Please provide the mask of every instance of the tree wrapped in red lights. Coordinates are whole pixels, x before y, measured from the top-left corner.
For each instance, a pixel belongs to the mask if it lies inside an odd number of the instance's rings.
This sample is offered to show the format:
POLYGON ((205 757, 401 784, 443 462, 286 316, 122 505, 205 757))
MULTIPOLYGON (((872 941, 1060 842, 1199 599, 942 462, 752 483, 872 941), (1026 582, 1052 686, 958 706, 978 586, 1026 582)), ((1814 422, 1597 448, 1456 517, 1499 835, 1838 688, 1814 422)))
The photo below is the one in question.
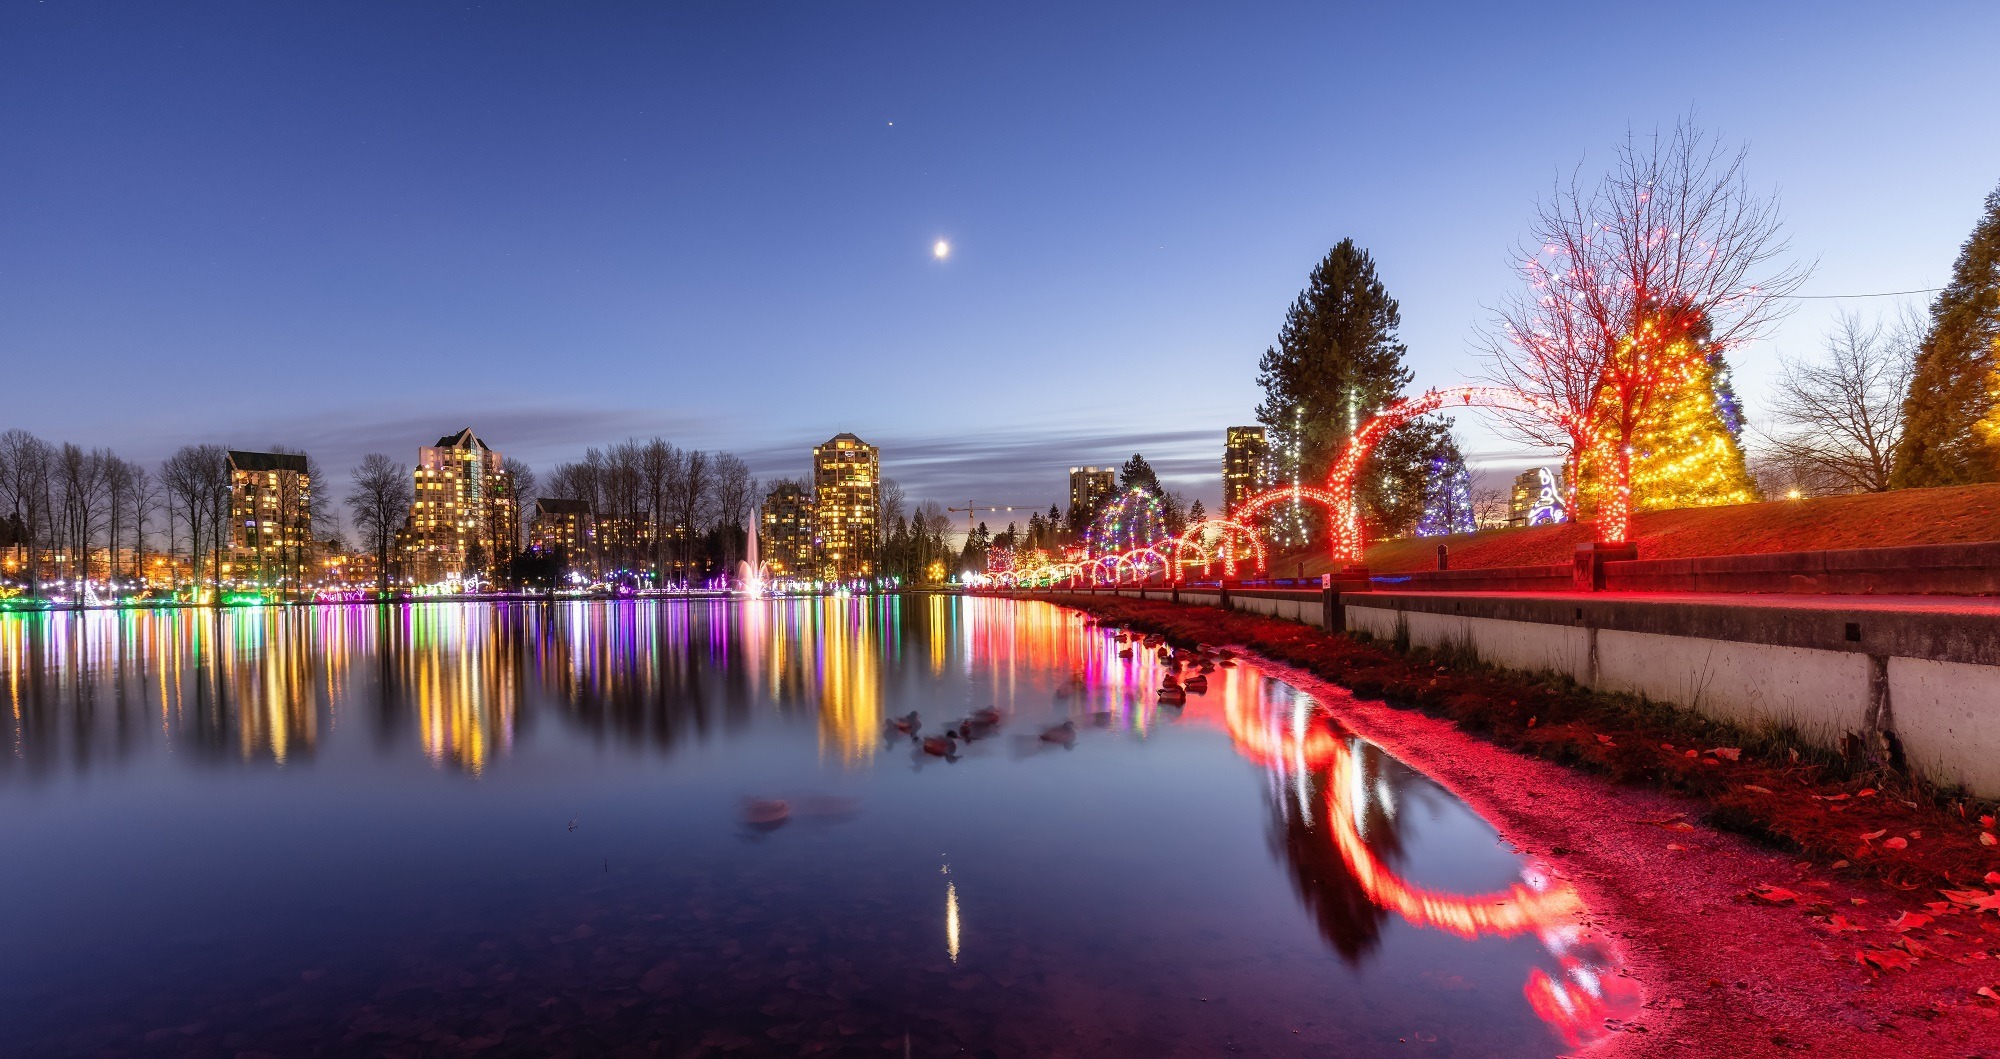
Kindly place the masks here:
POLYGON ((1743 346, 1775 319, 1781 298, 1794 292, 1807 274, 1801 267, 1774 265, 1786 249, 1775 201, 1750 192, 1743 174, 1744 151, 1729 153, 1684 121, 1669 132, 1642 139, 1628 135, 1609 172, 1588 189, 1574 178, 1538 207, 1531 231, 1533 242, 1519 267, 1526 288, 1503 304, 1492 359, 1495 380, 1562 411, 1559 431, 1542 416, 1515 421, 1518 432, 1542 444, 1568 442, 1574 484, 1580 470, 1602 484, 1595 513, 1600 541, 1625 541, 1630 531, 1632 442, 1660 396, 1688 383, 1707 353, 1743 346), (1706 348, 1694 338, 1706 328, 1706 348))

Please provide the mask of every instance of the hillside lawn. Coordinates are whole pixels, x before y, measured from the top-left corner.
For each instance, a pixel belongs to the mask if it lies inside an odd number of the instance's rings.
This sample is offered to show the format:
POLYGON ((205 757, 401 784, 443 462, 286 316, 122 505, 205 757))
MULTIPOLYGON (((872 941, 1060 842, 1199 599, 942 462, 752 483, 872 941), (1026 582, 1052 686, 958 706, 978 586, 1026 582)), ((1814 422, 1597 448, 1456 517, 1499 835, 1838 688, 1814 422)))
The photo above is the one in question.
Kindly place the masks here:
MULTIPOLYGON (((1985 485, 1898 490, 1892 492, 1638 513, 1634 524, 1641 559, 2000 541, 2000 484, 1985 485)), ((1388 573, 1435 569, 1437 544, 1448 543, 1452 569, 1569 564, 1576 544, 1593 539, 1588 523, 1481 531, 1470 534, 1378 541, 1366 547, 1366 564, 1373 573, 1388 573)), ((1272 572, 1280 577, 1295 574, 1301 561, 1309 575, 1335 568, 1324 549, 1273 559, 1272 572)))

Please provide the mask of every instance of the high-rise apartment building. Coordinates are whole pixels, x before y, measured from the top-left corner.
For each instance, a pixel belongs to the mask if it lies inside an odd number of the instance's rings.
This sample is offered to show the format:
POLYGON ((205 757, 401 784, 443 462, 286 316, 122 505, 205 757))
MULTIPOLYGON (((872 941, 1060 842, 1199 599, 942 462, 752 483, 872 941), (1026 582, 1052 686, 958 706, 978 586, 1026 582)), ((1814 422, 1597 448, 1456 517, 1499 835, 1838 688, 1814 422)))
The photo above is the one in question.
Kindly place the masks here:
POLYGON ((500 454, 467 429, 439 439, 437 445, 421 447, 414 473, 414 503, 402 537, 405 572, 421 584, 483 574, 512 550, 511 483, 500 454))
POLYGON ((542 497, 537 499, 529 528, 529 545, 531 549, 560 557, 565 564, 573 568, 586 567, 594 529, 588 502, 578 499, 542 497))
POLYGON ((875 574, 875 550, 878 539, 878 508, 880 493, 879 450, 850 433, 841 433, 813 450, 813 522, 818 549, 817 563, 823 580, 840 580, 875 574))
POLYGON ((1070 467, 1069 472, 1069 508, 1072 524, 1087 523, 1095 514, 1099 505, 1116 490, 1116 471, 1111 468, 1083 467, 1070 467))
POLYGON ((275 586, 297 579, 306 561, 306 550, 312 540, 311 510, 312 484, 307 458, 302 454, 235 451, 227 452, 226 463, 230 485, 230 551, 228 575, 238 582, 275 586))
POLYGON ((1234 426, 1227 429, 1223 462, 1223 495, 1225 515, 1233 515, 1241 502, 1254 496, 1270 487, 1269 448, 1265 427, 1259 426, 1234 426))
POLYGON ((813 577, 817 571, 813 498, 797 482, 783 481, 774 486, 764 499, 759 516, 759 556, 774 577, 789 578, 813 577))

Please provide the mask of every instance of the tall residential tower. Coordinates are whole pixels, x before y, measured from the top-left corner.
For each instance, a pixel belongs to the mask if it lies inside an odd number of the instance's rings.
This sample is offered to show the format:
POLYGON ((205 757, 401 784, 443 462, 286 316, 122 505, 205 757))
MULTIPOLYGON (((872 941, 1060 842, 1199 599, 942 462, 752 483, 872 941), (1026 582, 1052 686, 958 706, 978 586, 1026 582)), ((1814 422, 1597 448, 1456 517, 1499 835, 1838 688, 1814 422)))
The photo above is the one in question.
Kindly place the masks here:
POLYGON ((822 579, 834 581, 873 576, 876 570, 875 553, 879 533, 878 512, 880 493, 879 450, 850 433, 842 433, 813 449, 813 519, 818 548, 818 563, 822 579))
POLYGON ((511 554, 511 484, 501 456, 467 428, 420 449, 414 476, 414 503, 402 538, 406 572, 420 584, 481 575, 511 554))
POLYGON ((1223 459, 1223 490, 1224 514, 1232 516, 1241 502, 1265 490, 1269 485, 1269 449, 1265 428, 1261 426, 1234 426, 1228 428, 1223 459))

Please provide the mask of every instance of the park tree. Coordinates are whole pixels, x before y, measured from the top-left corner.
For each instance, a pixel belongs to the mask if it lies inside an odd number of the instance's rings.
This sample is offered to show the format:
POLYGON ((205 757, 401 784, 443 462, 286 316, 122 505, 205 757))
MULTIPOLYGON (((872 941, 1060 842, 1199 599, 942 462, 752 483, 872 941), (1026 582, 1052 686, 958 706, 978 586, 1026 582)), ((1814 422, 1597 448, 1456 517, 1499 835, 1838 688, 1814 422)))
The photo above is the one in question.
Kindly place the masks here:
MULTIPOLYGON (((1345 238, 1322 259, 1287 312, 1276 343, 1267 348, 1260 361, 1258 381, 1265 395, 1255 415, 1272 433, 1275 470, 1279 482, 1318 485, 1358 427, 1401 395, 1413 377, 1403 362, 1407 347, 1399 340, 1400 308, 1379 278, 1370 254, 1345 238)), ((1384 445, 1370 462, 1365 473, 1371 482, 1384 476, 1414 476, 1421 468, 1395 465, 1389 461, 1411 446, 1384 445)), ((1280 534, 1302 544, 1318 521, 1302 512, 1287 512, 1280 534)))
POLYGON ((378 588, 384 592, 388 590, 395 536, 409 512, 414 499, 413 482, 407 466, 394 462, 384 454, 372 453, 365 456, 352 472, 352 487, 346 499, 356 530, 378 560, 378 588))
POLYGON ((1432 458, 1426 470, 1422 495, 1422 509, 1414 529, 1415 534, 1421 537, 1468 533, 1476 529, 1469 471, 1454 439, 1447 433, 1439 450, 1432 458))
POLYGON ((1499 332, 1490 345, 1493 379, 1543 404, 1557 421, 1524 416, 1512 420, 1518 431, 1536 443, 1565 445, 1599 488, 1596 516, 1602 538, 1619 542, 1629 537, 1633 444, 1662 397, 1691 384, 1711 354, 1735 349, 1761 334, 1807 275, 1803 268, 1776 264, 1786 250, 1775 200, 1751 192, 1743 172, 1744 152, 1729 152, 1686 121, 1645 139, 1628 133, 1608 172, 1589 185, 1575 175, 1539 205, 1518 267, 1524 284, 1500 308, 1499 332))
MULTIPOLYGON (((1666 355, 1686 364, 1677 377, 1664 382, 1631 438, 1631 493, 1635 509, 1648 510, 1749 503, 1759 498, 1747 468, 1741 441, 1742 418, 1722 353, 1708 341, 1706 325, 1697 321, 1666 355)), ((1585 482, 1602 482, 1602 475, 1586 475, 1585 482)), ((1611 395, 1607 392, 1605 414, 1609 419, 1611 395)))
POLYGON ((1843 315, 1826 341, 1824 357, 1813 361, 1782 359, 1770 416, 1782 429, 1769 439, 1770 455, 1796 486, 1814 495, 1885 491, 1891 487, 1895 456, 1904 425, 1905 397, 1909 392, 1915 352, 1923 338, 1924 324, 1914 313, 1897 324, 1871 323, 1854 314, 1843 315))
POLYGON ((1929 329, 1918 350, 1903 409, 1905 425, 1896 453, 1892 481, 1896 487, 1952 485, 2000 480, 2000 188, 1987 195, 1983 217, 1961 249, 1950 281, 1931 306, 1929 329))

